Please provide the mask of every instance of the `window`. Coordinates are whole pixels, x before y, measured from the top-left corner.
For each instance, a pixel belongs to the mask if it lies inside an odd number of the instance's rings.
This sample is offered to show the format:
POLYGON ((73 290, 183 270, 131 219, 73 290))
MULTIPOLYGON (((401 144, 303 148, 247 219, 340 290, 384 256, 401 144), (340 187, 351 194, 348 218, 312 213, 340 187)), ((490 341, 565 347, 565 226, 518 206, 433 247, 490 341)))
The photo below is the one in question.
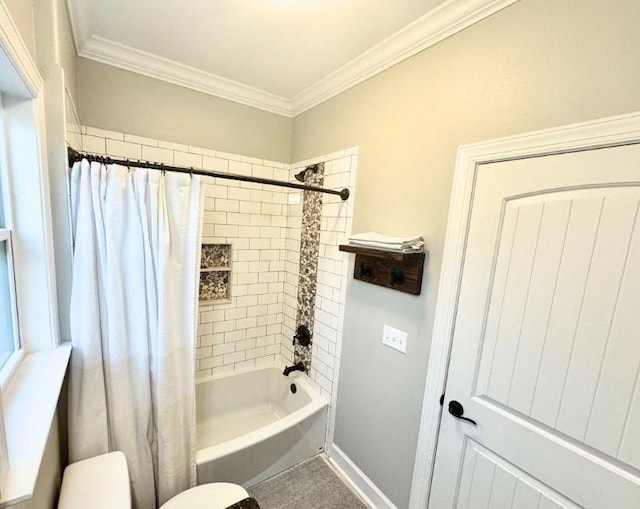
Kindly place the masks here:
MULTIPOLYGON (((65 210, 66 162, 63 132, 64 120, 58 91, 64 90, 63 71, 53 59, 47 67, 47 87, 5 7, 5 2, 0 2, 0 366, 0 401, 4 406, 4 416, 0 409, 0 479, 4 480, 1 487, 0 506, 4 507, 33 497, 39 474, 43 469, 43 451, 49 451, 47 444, 50 436, 56 437, 52 427, 70 354, 70 345, 60 345, 60 330, 58 319, 57 289, 61 290, 61 298, 67 299, 68 284, 57 286, 54 253, 54 222, 61 233, 68 230, 64 215, 52 215, 51 196, 64 205, 59 210, 65 210), (45 94, 51 101, 51 108, 45 108, 45 94), (53 193, 49 181, 50 175, 54 182, 53 193)), ((70 243, 60 234, 60 271, 65 277, 69 274, 64 256, 70 256, 70 243)), ((37 501, 49 497, 45 489, 26 505, 40 506, 37 501)), ((46 485, 52 477, 49 471, 46 476, 46 485)))
POLYGON ((10 231, 6 229, 0 229, 0 370, 2 369, 13 354, 19 350, 19 340, 16 301, 14 282, 13 261, 11 239, 10 231))

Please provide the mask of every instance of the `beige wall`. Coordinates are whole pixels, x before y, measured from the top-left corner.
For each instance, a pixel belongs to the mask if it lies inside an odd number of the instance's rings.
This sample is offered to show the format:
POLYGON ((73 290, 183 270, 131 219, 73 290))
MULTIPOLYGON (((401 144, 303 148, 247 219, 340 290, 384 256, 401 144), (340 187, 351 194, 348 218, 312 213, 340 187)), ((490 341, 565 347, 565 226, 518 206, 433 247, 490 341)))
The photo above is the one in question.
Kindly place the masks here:
POLYGON ((251 156, 274 161, 290 162, 292 119, 215 97, 82 58, 79 62, 80 83, 79 104, 81 121, 85 125, 121 132, 126 132, 155 139, 171 140, 178 143, 251 156))
POLYGON ((77 75, 76 64, 77 58, 65 0, 3 0, 30 54, 36 63, 41 73, 46 78, 49 74, 52 65, 59 65, 64 69, 67 87, 73 98, 77 103, 77 75))
POLYGON ((71 96, 76 106, 78 102, 78 88, 77 63, 78 59, 73 38, 70 22, 66 6, 65 0, 53 0, 55 5, 59 63, 64 70, 65 80, 65 86, 71 96))
POLYGON ((34 490, 32 498, 13 506, 13 509, 54 509, 56 508, 62 474, 61 470, 60 459, 61 453, 60 446, 58 418, 55 414, 52 424, 34 490))
MULTIPOLYGON (((65 85, 73 100, 77 104, 77 57, 65 0, 34 0, 28 4, 33 6, 33 19, 35 30, 36 63, 45 81, 58 74, 60 66, 64 71, 65 85)), ((21 32, 21 36, 25 37, 25 33, 21 32)))
POLYGON ((400 508, 407 507, 434 314, 456 150, 462 144, 611 115, 640 110, 640 2, 634 0, 524 0, 294 119, 292 160, 298 160, 356 145, 360 147, 353 231, 376 230, 390 235, 423 234, 430 254, 421 297, 412 297, 352 280, 348 291, 345 330, 337 410, 336 443, 377 486, 400 508), (409 351, 405 357, 381 345, 382 326, 386 323, 409 332, 409 351))
POLYGON ((36 40, 34 16, 34 6, 32 0, 3 0, 31 55, 35 61, 36 51, 36 40))

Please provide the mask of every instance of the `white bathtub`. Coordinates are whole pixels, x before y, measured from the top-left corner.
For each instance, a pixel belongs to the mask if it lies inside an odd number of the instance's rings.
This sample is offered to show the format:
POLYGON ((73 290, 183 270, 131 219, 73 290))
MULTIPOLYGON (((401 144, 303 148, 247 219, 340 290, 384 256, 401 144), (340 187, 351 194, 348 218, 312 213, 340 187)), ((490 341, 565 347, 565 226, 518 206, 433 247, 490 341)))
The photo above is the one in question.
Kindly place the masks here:
POLYGON ((197 449, 196 457, 198 484, 220 481, 233 482, 249 487, 323 451, 326 426, 327 402, 311 380, 300 372, 295 372, 286 377, 282 375, 283 366, 274 366, 199 380, 196 385, 197 449), (297 388, 295 395, 291 390, 292 382, 297 388))

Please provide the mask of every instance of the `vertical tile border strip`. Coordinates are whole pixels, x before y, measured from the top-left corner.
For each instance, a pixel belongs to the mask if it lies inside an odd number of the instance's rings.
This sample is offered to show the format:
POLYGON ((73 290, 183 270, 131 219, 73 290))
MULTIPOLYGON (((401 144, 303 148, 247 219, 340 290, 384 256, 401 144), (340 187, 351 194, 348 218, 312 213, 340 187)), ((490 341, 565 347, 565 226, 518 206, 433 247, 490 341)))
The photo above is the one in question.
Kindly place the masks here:
MULTIPOLYGON (((314 315, 317 281, 322 209, 322 193, 304 191, 300 251, 297 302, 296 326, 305 325, 313 337, 314 315)), ((324 181, 324 163, 319 163, 305 168, 305 185, 322 186, 324 181)), ((305 347, 296 343, 294 349, 294 363, 303 362, 308 374, 311 366, 312 349, 311 345, 305 347)))

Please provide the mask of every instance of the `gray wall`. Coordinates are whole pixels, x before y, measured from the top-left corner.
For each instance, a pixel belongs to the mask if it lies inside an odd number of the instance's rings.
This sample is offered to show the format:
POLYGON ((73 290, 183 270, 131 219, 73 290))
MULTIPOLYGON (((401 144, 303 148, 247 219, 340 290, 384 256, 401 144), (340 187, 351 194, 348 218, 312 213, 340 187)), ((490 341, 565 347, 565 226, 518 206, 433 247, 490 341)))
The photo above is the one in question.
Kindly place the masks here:
POLYGON ((640 3, 636 0, 522 0, 513 6, 293 119, 293 161, 301 160, 355 145, 360 147, 353 231, 375 230, 391 235, 424 234, 429 252, 422 295, 415 297, 353 281, 349 284, 345 314, 345 328, 338 394, 335 442, 400 509, 408 504, 445 233, 447 215, 457 146, 463 144, 617 114, 640 110, 640 3), (383 323, 409 332, 408 355, 400 354, 380 344, 383 323))
POLYGON ((291 153, 291 137, 292 119, 263 111, 86 59, 79 58, 80 87, 79 100, 80 117, 83 124, 91 126, 163 140, 282 162, 289 162, 291 153))

